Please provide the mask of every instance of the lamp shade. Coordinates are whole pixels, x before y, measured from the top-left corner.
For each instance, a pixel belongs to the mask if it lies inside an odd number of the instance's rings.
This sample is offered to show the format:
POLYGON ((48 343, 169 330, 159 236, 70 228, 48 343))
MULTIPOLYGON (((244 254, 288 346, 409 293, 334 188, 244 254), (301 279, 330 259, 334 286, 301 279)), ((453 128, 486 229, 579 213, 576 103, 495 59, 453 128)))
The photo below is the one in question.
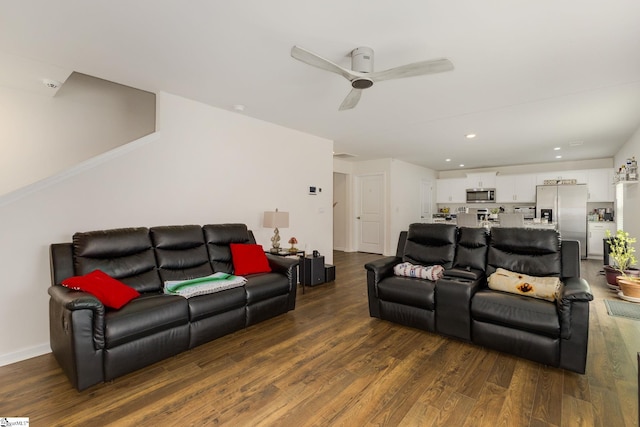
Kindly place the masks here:
POLYGON ((268 228, 287 228, 289 225, 289 213, 276 210, 276 211, 264 211, 263 227, 268 228))

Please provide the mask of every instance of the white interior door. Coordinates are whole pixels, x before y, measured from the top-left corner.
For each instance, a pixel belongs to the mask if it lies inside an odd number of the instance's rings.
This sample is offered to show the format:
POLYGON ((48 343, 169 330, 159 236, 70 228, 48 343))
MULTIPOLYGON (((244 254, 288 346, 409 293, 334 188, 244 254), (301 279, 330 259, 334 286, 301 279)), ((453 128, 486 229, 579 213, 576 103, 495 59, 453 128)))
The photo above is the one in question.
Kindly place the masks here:
POLYGON ((359 251, 372 253, 383 254, 384 250, 384 186, 383 175, 368 175, 359 177, 359 213, 357 217, 359 234, 359 251))
POLYGON ((433 185, 432 181, 421 180, 420 185, 420 222, 427 223, 432 222, 432 199, 433 185))

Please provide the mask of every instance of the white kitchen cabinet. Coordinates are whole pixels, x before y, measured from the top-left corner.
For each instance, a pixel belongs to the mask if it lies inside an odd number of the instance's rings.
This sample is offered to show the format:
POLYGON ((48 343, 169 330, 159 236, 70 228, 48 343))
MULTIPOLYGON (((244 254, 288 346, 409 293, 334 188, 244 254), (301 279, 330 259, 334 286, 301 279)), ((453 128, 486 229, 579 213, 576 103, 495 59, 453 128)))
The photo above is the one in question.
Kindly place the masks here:
POLYGON ((616 224, 612 221, 608 221, 606 222, 589 222, 588 225, 587 252, 587 257, 595 259, 603 259, 604 253, 604 247, 603 242, 607 235, 607 231, 608 229, 613 236, 616 231, 616 224))
POLYGON ((450 178, 446 179, 436 179, 436 203, 466 203, 466 198, 467 178, 450 178))
POLYGON ((587 171, 588 197, 588 202, 614 202, 615 198, 614 171, 611 167, 607 169, 593 169, 587 171))
POLYGON ((467 181, 466 188, 496 188, 496 172, 486 172, 484 173, 471 173, 467 174, 467 181))
POLYGON ((515 174, 513 175, 498 175, 496 178, 496 203, 536 203, 536 174, 515 174))

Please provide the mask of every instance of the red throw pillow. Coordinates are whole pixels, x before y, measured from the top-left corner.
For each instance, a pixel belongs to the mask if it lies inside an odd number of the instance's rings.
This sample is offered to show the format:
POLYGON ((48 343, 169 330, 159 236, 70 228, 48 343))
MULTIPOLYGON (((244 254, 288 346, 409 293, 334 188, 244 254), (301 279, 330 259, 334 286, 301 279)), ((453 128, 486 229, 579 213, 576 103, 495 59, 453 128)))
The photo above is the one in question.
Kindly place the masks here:
POLYGON ((63 280, 62 285, 71 289, 78 290, 90 293, 100 300, 105 306, 118 309, 140 295, 135 289, 111 277, 100 270, 95 270, 83 276, 75 276, 63 280))
POLYGON ((272 272, 266 256, 261 245, 253 244, 237 244, 231 243, 230 246, 232 256, 232 260, 234 268, 234 274, 240 276, 250 274, 272 272))

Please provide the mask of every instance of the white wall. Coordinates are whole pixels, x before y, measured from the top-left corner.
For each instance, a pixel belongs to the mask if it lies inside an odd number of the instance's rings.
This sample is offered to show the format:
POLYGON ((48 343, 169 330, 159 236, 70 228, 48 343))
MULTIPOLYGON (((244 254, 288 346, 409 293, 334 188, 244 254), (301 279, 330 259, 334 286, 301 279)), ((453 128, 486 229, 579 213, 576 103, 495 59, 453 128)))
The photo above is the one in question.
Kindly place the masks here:
MULTIPOLYGON (((435 191, 436 172, 429 169, 395 159, 391 161, 391 179, 390 188, 391 218, 389 242, 389 254, 395 254, 399 235, 401 231, 407 231, 409 224, 421 222, 421 181, 426 180, 432 182, 435 191)), ((432 206, 436 206, 436 195, 434 190, 432 196, 432 206)))
MULTIPOLYGON (((640 215, 637 213, 640 212, 640 183, 623 185, 622 186, 624 207, 623 212, 624 223, 623 228, 626 231, 633 237, 637 239, 635 246, 637 255, 640 251, 640 215)), ((635 157, 637 161, 640 160, 640 127, 630 139, 619 151, 614 158, 614 166, 616 170, 625 163, 627 158, 635 157)), ((616 212, 617 218, 620 214, 616 212)))
POLYGON ((0 366, 49 351, 47 289, 50 283, 48 249, 50 243, 70 241, 73 232, 118 227, 235 222, 245 223, 254 231, 258 242, 268 247, 273 230, 261 228, 263 211, 277 208, 290 212, 290 228, 280 230, 284 241, 295 235, 301 248, 308 244, 325 255, 328 263, 332 263, 332 142, 327 140, 167 94, 158 94, 158 132, 126 145, 60 175, 0 198, 0 268, 2 272, 0 308, 0 366), (308 186, 321 187, 323 192, 315 196, 308 195, 308 186))
POLYGON ((155 95, 150 93, 81 74, 73 73, 53 97, 18 89, 0 86, 0 115, 2 122, 0 129, 0 196, 47 177, 98 154, 151 133, 155 128, 155 95))

